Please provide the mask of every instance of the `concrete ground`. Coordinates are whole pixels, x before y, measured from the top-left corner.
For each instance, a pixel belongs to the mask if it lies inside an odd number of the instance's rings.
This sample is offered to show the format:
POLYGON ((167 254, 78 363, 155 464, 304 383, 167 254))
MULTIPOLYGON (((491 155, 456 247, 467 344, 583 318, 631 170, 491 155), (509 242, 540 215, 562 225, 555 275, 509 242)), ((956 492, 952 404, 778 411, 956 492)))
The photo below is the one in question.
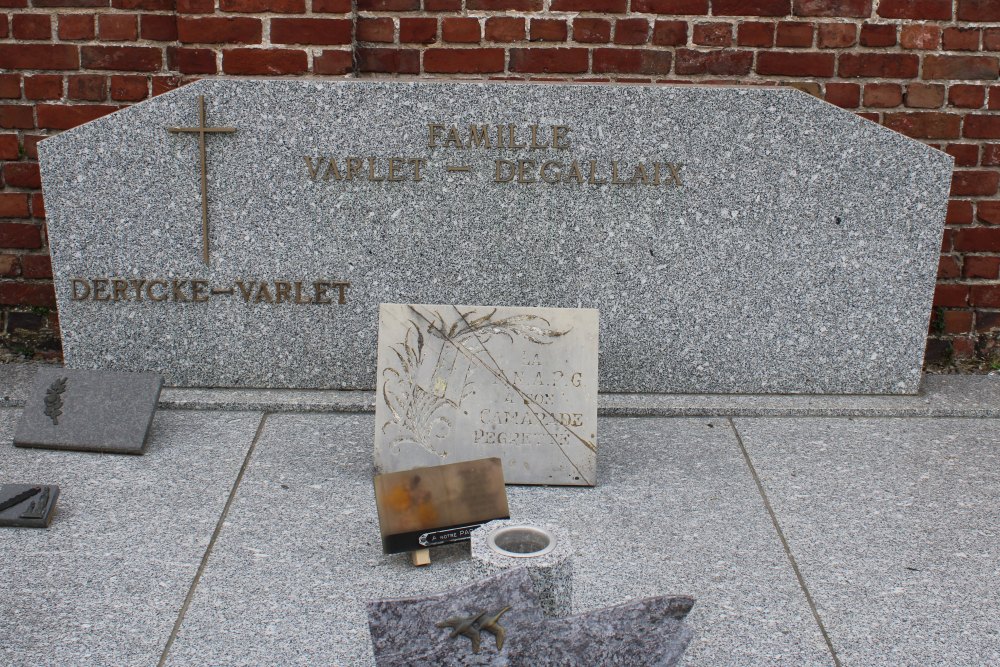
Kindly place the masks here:
MULTIPOLYGON (((643 596, 684 592, 698 598, 689 620, 697 633, 684 665, 1000 665, 1000 429, 1000 376, 928 376, 922 396, 911 397, 601 396, 598 487, 508 487, 512 517, 564 525, 576 544, 574 607, 585 610, 643 596)), ((363 603, 370 598, 446 590, 473 579, 467 545, 436 549, 430 568, 413 569, 405 557, 381 554, 371 483, 373 417, 368 393, 168 389, 164 392, 145 457, 17 449, 11 443, 31 366, 0 366, 0 482, 58 483, 62 489, 57 516, 49 530, 3 529, 0 533, 0 665, 372 665, 363 603)))

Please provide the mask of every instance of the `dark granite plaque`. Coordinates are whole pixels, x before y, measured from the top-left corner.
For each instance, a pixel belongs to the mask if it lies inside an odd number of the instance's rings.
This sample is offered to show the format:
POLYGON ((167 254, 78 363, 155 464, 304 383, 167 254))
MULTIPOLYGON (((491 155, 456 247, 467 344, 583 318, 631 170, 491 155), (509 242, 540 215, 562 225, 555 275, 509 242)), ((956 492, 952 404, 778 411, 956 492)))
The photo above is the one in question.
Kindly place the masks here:
POLYGON ((54 485, 5 484, 0 487, 0 527, 22 527, 45 528, 50 524, 59 494, 59 487, 54 485))
POLYGON ((469 540, 471 531, 477 527, 494 519, 509 518, 509 514, 502 465, 499 458, 486 458, 473 461, 428 467, 374 476, 374 486, 384 553, 396 553, 418 550, 449 543, 469 540))
POLYGON ((163 383, 162 377, 153 373, 125 373, 105 371, 67 369, 53 366, 39 369, 35 378, 14 438, 15 446, 117 453, 142 454, 163 383))

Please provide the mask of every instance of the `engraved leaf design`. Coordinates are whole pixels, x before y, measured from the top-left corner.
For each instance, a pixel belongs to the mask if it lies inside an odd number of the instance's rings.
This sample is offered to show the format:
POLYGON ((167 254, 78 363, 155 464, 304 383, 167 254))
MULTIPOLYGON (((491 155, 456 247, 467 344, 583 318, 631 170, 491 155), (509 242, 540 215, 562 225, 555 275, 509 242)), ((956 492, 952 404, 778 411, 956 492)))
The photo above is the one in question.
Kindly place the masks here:
POLYGON ((401 346, 390 348, 399 361, 399 370, 391 367, 383 370, 382 396, 393 417, 382 425, 383 434, 394 423, 402 433, 390 443, 395 446, 404 442, 411 442, 434 454, 441 455, 434 447, 434 430, 442 425, 449 429, 453 426, 448 418, 437 413, 446 407, 457 407, 454 402, 427 390, 417 383, 417 372, 424 361, 425 340, 419 328, 411 322, 401 346))
POLYGON ((44 400, 45 407, 44 414, 49 417, 54 425, 58 425, 58 418, 62 413, 63 401, 61 396, 66 390, 67 377, 57 378, 48 388, 44 400))
POLYGON ((504 318, 496 318, 497 308, 475 318, 476 310, 471 310, 466 313, 457 312, 459 316, 446 331, 444 317, 439 313, 435 313, 435 321, 440 320, 441 325, 429 327, 430 334, 463 346, 471 351, 479 349, 494 336, 501 337, 513 342, 515 337, 520 337, 537 344, 544 345, 552 344, 553 340, 569 333, 570 329, 560 331, 553 328, 548 320, 538 315, 527 314, 515 315, 504 318))

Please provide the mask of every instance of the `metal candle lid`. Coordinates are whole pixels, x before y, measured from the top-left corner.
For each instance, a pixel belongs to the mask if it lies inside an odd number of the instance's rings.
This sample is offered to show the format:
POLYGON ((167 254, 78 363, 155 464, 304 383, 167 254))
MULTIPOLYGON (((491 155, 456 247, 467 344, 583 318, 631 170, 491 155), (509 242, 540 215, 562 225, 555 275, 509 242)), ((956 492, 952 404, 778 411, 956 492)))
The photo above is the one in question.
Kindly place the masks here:
POLYGON ((502 527, 490 533, 487 538, 488 547, 496 552, 506 556, 520 558, 538 557, 549 553, 556 547, 556 538, 552 533, 540 527, 528 525, 512 525, 502 527))

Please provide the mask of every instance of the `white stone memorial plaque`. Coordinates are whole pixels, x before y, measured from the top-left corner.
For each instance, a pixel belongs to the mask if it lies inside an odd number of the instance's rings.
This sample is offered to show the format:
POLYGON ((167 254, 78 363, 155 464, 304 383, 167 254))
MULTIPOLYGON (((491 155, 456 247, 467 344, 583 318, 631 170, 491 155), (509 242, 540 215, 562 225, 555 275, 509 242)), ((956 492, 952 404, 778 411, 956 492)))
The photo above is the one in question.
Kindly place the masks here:
POLYGON ((596 434, 598 375, 598 310, 472 306, 382 304, 379 311, 375 451, 375 466, 379 473, 492 457, 502 459, 506 483, 521 484, 592 485, 596 483, 596 434))

